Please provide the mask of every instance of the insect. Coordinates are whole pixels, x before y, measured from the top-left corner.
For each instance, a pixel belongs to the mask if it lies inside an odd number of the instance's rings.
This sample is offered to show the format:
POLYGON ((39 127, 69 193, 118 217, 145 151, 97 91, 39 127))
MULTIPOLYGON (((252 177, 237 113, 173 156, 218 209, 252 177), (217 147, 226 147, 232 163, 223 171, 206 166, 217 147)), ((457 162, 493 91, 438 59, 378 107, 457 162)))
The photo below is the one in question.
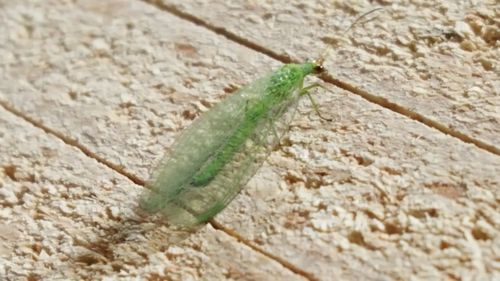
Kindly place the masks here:
MULTIPOLYGON (((242 88, 213 107, 202 115, 176 139, 168 156, 164 158, 154 172, 147 186, 149 190, 141 198, 140 207, 148 213, 162 215, 170 224, 184 226, 193 226, 205 223, 226 207, 258 169, 286 131, 289 123, 292 119, 299 99, 307 94, 319 116, 324 119, 319 112, 316 104, 310 95, 310 91, 321 86, 318 84, 304 85, 305 77, 314 74, 319 74, 324 71, 323 64, 328 49, 319 60, 298 64, 284 64, 276 70, 242 88)), ((377 9, 362 15, 350 26, 348 30, 361 18, 377 9)))

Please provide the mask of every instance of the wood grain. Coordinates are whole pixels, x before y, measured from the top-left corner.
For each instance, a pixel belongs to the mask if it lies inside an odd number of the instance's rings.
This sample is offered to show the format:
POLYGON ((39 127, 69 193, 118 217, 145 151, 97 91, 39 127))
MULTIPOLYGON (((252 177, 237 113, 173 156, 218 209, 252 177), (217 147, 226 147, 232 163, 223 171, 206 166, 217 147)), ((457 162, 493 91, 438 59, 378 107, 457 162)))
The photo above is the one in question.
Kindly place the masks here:
POLYGON ((320 5, 256 1, 237 2, 215 1, 75 1, 1 1, 0 6, 0 169, 0 238, 0 276, 13 280, 101 279, 124 280, 304 280, 412 279, 500 279, 498 262, 500 222, 498 203, 500 199, 500 159, 494 149, 499 146, 498 53, 498 24, 490 4, 443 1, 408 3, 396 0, 375 18, 343 36, 340 32, 360 13, 374 7, 365 1, 320 5), (314 94, 322 112, 333 119, 332 123, 320 120, 307 100, 302 101, 289 133, 237 199, 210 224, 177 245, 172 243, 177 234, 154 221, 138 216, 134 206, 152 167, 161 159, 177 135, 204 111, 238 88, 291 59, 301 60, 318 55, 327 44, 337 44, 326 64, 330 76, 323 82, 331 92, 319 91, 314 94), (349 92, 334 86, 336 80, 353 87, 349 92), (376 98, 371 100, 359 93, 364 92, 376 98), (456 132, 473 140, 470 144, 456 132))

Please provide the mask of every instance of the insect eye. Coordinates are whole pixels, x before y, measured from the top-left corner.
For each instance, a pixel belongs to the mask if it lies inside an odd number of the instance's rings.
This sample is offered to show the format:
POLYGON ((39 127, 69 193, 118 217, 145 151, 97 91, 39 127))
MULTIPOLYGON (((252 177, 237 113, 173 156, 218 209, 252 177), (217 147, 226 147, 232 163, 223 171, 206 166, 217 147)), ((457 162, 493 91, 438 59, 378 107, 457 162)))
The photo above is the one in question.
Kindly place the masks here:
POLYGON ((324 69, 323 65, 316 65, 313 70, 314 74, 319 74, 325 71, 325 67, 324 69))

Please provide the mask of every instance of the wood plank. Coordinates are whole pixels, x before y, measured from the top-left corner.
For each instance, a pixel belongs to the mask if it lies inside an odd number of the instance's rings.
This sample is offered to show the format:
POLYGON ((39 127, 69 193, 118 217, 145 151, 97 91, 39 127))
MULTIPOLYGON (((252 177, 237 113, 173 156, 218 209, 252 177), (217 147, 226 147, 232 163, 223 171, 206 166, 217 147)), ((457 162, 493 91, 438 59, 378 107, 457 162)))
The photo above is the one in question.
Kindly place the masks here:
POLYGON ((395 117, 394 113, 358 99, 339 94, 336 98, 321 98, 325 108, 329 108, 333 122, 321 122, 307 107, 293 124, 289 134, 280 148, 272 153, 267 163, 251 181, 241 195, 218 218, 222 224, 230 226, 244 237, 324 280, 407 280, 412 278, 437 280, 446 279, 496 279, 499 271, 495 256, 500 247, 497 238, 500 234, 500 221, 498 202, 500 195, 500 158, 416 122, 395 117))
POLYGON ((81 152, 0 107, 0 238, 0 279, 5 280, 101 280, 105 278, 115 280, 222 280, 228 279, 249 280, 262 280, 272 276, 282 280, 306 280, 277 263, 245 246, 223 232, 207 227, 179 243, 173 245, 172 240, 186 238, 152 221, 143 219, 134 211, 143 188, 136 185, 123 176, 88 157, 81 152))
POLYGON ((500 50, 497 45, 499 40, 498 1, 462 1, 436 0, 423 2, 401 1, 380 2, 364 1, 317 1, 313 2, 295 1, 222 1, 200 0, 193 1, 171 0, 159 0, 154 2, 170 11, 184 13, 230 37, 236 37, 260 50, 285 60, 289 57, 297 61, 318 57, 329 44, 335 47, 326 62, 326 67, 331 75, 331 81, 353 89, 366 98, 465 140, 500 154, 500 89, 499 64, 500 50), (359 15, 381 5, 383 9, 374 20, 356 27, 345 36, 344 31, 359 15))
POLYGON ((102 155, 110 162, 146 180, 152 163, 159 161, 177 133, 193 121, 195 117, 241 85, 250 82, 255 73, 270 70, 279 63, 175 17, 143 3, 114 0, 110 1, 82 1, 77 5, 59 3, 26 5, 12 4, 4 8, 5 22, 1 40, 4 44, 1 52, 4 58, 0 73, 3 80, 13 82, 0 84, 0 97, 28 115, 35 116, 46 126, 57 129, 71 140, 89 148, 97 155, 102 155))
MULTIPOLYGON (((208 227, 179 245, 169 246, 168 232, 159 225, 131 221, 134 217, 133 209, 137 203, 137 196, 143 189, 121 175, 54 138, 18 119, 2 109, 0 113, 1 125, 0 151, 2 204, 1 236, 7 240, 2 243, 1 279, 22 280, 30 278, 96 279, 164 278, 178 280, 266 279, 268 275, 281 279, 300 280, 304 279, 272 260, 252 250, 226 234, 208 227)), ((71 45, 72 40, 85 39, 103 23, 95 12, 83 11, 77 6, 53 2, 13 3, 4 5, 1 13, 9 31, 1 34, 9 37, 3 47, 13 47, 0 52, 4 58, 0 75, 15 88, 2 87, 0 97, 20 99, 21 104, 36 108, 33 116, 61 121, 59 128, 67 127, 91 138, 93 134, 87 134, 81 124, 96 125, 92 118, 95 101, 77 90, 82 89, 91 91, 93 83, 107 83, 105 75, 90 66, 84 71, 76 71, 78 64, 85 63, 85 57, 78 57, 84 45, 71 45), (73 69, 62 68, 75 80, 70 83, 55 72, 46 69, 54 60, 73 69), (69 43, 68 56, 62 56, 56 45, 63 42, 69 43), (69 28, 78 25, 72 36, 57 33, 58 28, 69 28), (32 38, 24 37, 29 24, 34 26, 32 38), (84 86, 79 85, 80 75, 92 77, 97 80, 84 80, 84 86), (25 88, 30 77, 37 81, 33 87, 25 88), (80 106, 68 103, 76 97, 80 106), (71 121, 81 123, 65 123, 70 116, 76 117, 71 121), (62 97, 56 89, 58 86, 64 89, 62 97), (17 74, 15 78, 7 79, 8 74, 17 74), (56 110, 59 103, 68 106, 56 110)), ((127 16, 142 15, 136 22, 144 21, 154 9, 141 4, 122 9, 136 13, 123 12, 121 21, 126 32, 127 16)), ((118 109, 124 95, 117 88, 118 96, 102 95, 100 99, 119 100, 118 109)), ((128 149, 115 142, 113 147, 118 152, 128 149)), ((105 103, 101 112, 110 113, 105 103)), ((102 61, 98 61, 89 63, 96 67, 102 61)), ((63 140, 73 143, 69 136, 63 140)), ((153 27, 156 23, 152 19, 149 23, 153 27)), ((124 2, 115 2, 116 8, 124 2)), ((136 48, 145 47, 139 43, 136 48)))
MULTIPOLYGON (((333 88, 334 94, 317 94, 317 100, 335 122, 321 123, 306 101, 300 104, 300 112, 289 136, 259 172, 242 195, 217 218, 246 239, 265 250, 313 274, 317 279, 328 280, 335 276, 347 279, 408 278, 417 273, 422 277, 449 278, 462 275, 494 277, 496 265, 493 259, 498 244, 493 237, 498 237, 499 222, 497 215, 499 161, 497 157, 339 90, 333 88)), ((80 11, 70 4, 53 7, 39 6, 32 9, 47 15, 30 38, 10 40, 3 53, 12 60, 2 66, 2 76, 7 83, 1 85, 0 98, 5 103, 60 133, 67 139, 90 149, 94 155, 116 165, 141 179, 146 179, 150 168, 161 158, 164 149, 198 114, 233 90, 233 86, 250 81, 278 62, 172 16, 138 3, 127 5, 114 1, 105 3, 85 2, 80 11), (102 51, 103 42, 113 49, 102 51), (53 38, 64 38, 63 43, 53 38)), ((11 36, 23 28, 23 22, 8 21, 11 36)))

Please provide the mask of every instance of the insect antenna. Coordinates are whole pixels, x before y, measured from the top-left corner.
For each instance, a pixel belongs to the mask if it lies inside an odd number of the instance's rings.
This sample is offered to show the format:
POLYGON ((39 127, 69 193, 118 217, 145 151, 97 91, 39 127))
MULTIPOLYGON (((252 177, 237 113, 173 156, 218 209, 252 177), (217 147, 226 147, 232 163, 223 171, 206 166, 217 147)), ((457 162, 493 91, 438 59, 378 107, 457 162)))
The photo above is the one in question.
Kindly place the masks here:
MULTIPOLYGON (((307 94, 312 104, 314 109, 320 118, 327 121, 333 121, 329 118, 323 117, 319 110, 318 106, 312 97, 309 93, 309 90, 315 88, 322 88, 329 92, 332 91, 318 83, 316 83, 302 89, 303 95, 307 94)), ((330 44, 317 60, 313 61, 315 65, 314 73, 317 74, 323 73, 326 69, 322 66, 324 62, 328 56, 332 48, 330 44)), ((381 6, 364 13, 357 18, 343 33, 345 35, 349 31, 356 25, 360 23, 365 23, 374 19, 376 16, 365 20, 361 22, 361 20, 370 14, 383 9, 381 6)))
MULTIPOLYGON (((344 36, 347 32, 348 32, 356 25, 360 23, 363 24, 372 20, 376 18, 376 16, 362 21, 361 20, 367 16, 379 10, 380 10, 384 9, 381 7, 379 7, 364 13, 358 17, 357 18, 343 33, 344 36)), ((329 45, 315 62, 316 63, 321 66, 322 66, 327 57, 328 57, 332 47, 333 46, 329 45)))

